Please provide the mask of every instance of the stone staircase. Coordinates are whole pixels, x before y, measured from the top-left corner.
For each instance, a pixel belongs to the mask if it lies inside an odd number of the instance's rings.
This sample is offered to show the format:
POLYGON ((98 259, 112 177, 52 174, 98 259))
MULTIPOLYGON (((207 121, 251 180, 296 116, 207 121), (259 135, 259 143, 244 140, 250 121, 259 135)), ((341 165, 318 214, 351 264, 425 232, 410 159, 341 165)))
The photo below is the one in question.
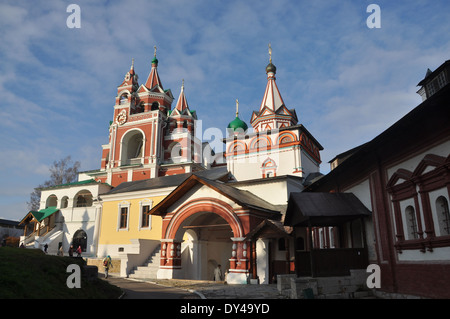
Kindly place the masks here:
POLYGON ((159 270, 160 260, 160 247, 158 247, 150 256, 146 262, 141 266, 135 267, 135 269, 130 272, 129 277, 129 278, 144 279, 156 279, 157 277, 157 271, 159 270))

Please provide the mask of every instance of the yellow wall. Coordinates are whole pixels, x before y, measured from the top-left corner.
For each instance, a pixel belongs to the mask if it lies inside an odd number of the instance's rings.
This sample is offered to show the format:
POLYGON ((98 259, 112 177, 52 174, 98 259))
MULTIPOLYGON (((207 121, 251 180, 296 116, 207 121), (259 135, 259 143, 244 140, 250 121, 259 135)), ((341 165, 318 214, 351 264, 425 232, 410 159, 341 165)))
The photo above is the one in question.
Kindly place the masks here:
POLYGON ((151 216, 151 229, 139 229, 140 213, 140 202, 146 200, 151 200, 152 202, 151 207, 153 207, 166 197, 164 196, 156 196, 154 197, 150 197, 134 199, 127 199, 111 201, 104 201, 103 203, 100 233, 99 241, 99 245, 112 245, 116 244, 125 245, 130 244, 130 239, 147 239, 160 240, 161 238, 162 224, 162 218, 158 216, 151 216), (128 219, 128 230, 118 229, 118 223, 119 205, 124 204, 129 202, 128 219))

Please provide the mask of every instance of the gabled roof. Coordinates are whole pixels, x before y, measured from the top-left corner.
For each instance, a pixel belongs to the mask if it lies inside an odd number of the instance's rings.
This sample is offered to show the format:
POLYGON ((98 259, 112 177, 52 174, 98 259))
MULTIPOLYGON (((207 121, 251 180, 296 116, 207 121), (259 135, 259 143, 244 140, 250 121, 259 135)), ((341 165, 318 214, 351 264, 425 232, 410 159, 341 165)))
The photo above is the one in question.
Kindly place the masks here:
POLYGON ((196 185, 204 185, 244 207, 266 212, 270 214, 279 214, 283 207, 271 204, 250 192, 244 190, 240 190, 222 182, 214 181, 194 174, 190 176, 164 199, 151 209, 150 214, 155 215, 162 215, 166 213, 167 209, 177 201, 196 185))
POLYGON ((39 222, 59 211, 59 209, 55 207, 47 207, 49 208, 42 209, 38 211, 31 211, 23 218, 19 224, 21 224, 28 218, 26 217, 31 217, 31 216, 39 222))
POLYGON ((284 225, 291 226, 336 226, 348 221, 371 215, 371 213, 353 193, 328 193, 303 192, 299 193, 291 193, 289 200, 285 218, 284 225))

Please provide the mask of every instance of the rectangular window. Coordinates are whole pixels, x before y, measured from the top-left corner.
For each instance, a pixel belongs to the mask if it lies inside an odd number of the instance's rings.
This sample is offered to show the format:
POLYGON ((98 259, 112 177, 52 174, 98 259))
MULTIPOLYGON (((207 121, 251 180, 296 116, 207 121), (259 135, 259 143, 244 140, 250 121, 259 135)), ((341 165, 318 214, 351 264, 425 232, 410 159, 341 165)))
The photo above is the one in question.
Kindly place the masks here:
POLYGON ((149 213, 150 211, 150 207, 149 205, 146 205, 142 206, 142 216, 141 221, 142 219, 141 228, 148 228, 149 226, 150 219, 151 217, 149 213))
POLYGON ((120 229, 128 228, 127 227, 127 223, 128 211, 128 207, 121 207, 120 212, 120 229))

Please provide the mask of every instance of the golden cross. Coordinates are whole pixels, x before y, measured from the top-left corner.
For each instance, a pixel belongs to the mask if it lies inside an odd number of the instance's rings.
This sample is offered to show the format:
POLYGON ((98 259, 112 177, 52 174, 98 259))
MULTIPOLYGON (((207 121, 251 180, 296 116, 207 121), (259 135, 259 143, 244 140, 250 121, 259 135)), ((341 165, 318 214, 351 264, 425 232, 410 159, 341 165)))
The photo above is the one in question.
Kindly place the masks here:
POLYGON ((239 111, 239 102, 237 98, 236 100, 236 117, 238 117, 239 111))
POLYGON ((268 46, 269 48, 269 62, 272 63, 272 51, 271 44, 270 42, 268 46))

